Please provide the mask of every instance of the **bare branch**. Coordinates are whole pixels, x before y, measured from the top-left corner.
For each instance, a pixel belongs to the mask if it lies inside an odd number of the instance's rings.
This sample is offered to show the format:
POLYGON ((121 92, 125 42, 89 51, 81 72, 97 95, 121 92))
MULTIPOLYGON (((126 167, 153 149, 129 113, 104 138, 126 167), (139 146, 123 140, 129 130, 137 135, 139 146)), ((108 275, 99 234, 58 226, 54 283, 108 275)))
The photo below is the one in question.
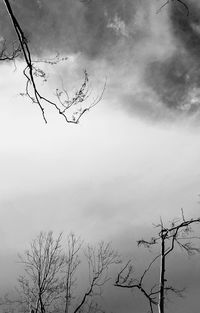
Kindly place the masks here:
POLYGON ((167 5, 175 1, 179 3, 185 8, 187 16, 189 16, 189 9, 185 2, 180 0, 167 0, 157 11, 156 13, 158 13, 156 14, 160 13, 163 8, 167 5))
POLYGON ((152 292, 152 289, 149 291, 146 290, 143 285, 143 281, 146 275, 150 269, 153 263, 157 260, 159 256, 156 256, 144 271, 140 278, 134 278, 132 277, 133 273, 133 267, 130 260, 128 261, 118 274, 115 282, 115 286, 118 287, 132 289, 136 289, 140 290, 147 300, 149 304, 150 310, 151 313, 153 313, 153 306, 158 304, 158 303, 155 297, 155 293, 152 292))
POLYGON ((100 288, 111 278, 107 275, 111 265, 116 264, 118 264, 120 261, 118 253, 112 249, 109 243, 107 243, 103 242, 103 241, 99 243, 97 248, 94 247, 89 245, 85 254, 87 258, 89 270, 89 285, 88 289, 83 296, 82 299, 76 308, 75 307, 74 313, 77 313, 87 302, 88 298, 95 294, 101 294, 101 290, 100 288))
POLYGON ((152 237, 149 241, 147 241, 143 239, 137 241, 137 245, 140 246, 142 245, 148 248, 149 248, 153 245, 157 243, 157 238, 152 237))
MULTIPOLYGON (((45 81, 47 81, 46 74, 42 69, 36 67, 35 63, 32 59, 32 57, 27 38, 26 37, 14 13, 11 5, 9 0, 3 0, 11 20, 19 42, 19 48, 16 50, 15 54, 10 57, 13 59, 18 55, 18 49, 23 56, 26 65, 23 71, 23 73, 26 79, 26 83, 25 92, 20 94, 29 98, 33 103, 37 105, 41 111, 43 119, 47 124, 47 120, 45 114, 45 110, 43 104, 50 105, 54 107, 60 115, 64 118, 67 123, 77 124, 83 115, 93 107, 97 105, 101 100, 107 83, 105 83, 101 94, 95 98, 92 102, 87 103, 88 95, 88 85, 89 79, 86 70, 84 72, 84 80, 80 88, 70 100, 65 89, 61 90, 56 89, 57 102, 49 99, 45 96, 41 94, 39 90, 36 82, 36 78, 41 78, 45 81), (67 110, 73 106, 73 112, 71 113, 71 117, 66 114, 67 110), (62 97, 65 96, 65 99, 62 97)), ((3 49, 2 58, 10 59, 5 54, 3 49)), ((54 64, 56 62, 47 62, 45 63, 54 64)))
POLYGON ((0 43, 0 61, 15 61, 15 59, 21 55, 21 47, 15 42, 9 45, 7 45, 6 40, 2 40, 0 43))

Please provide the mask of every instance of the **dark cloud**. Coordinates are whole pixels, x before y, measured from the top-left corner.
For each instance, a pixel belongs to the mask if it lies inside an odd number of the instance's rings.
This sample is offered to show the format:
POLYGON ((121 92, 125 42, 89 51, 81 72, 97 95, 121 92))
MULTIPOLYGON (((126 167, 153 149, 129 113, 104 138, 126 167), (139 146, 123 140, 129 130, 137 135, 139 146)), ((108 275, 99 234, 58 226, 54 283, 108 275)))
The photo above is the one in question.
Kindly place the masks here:
POLYGON ((189 16, 186 15, 185 7, 175 2, 174 6, 171 6, 170 15, 172 26, 173 33, 177 40, 180 46, 186 50, 196 61, 200 62, 200 57, 199 53, 200 45, 200 8, 198 5, 198 1, 194 2, 185 1, 189 9, 189 16))
POLYGON ((194 114, 199 110, 200 104, 200 58, 199 54, 200 42, 200 10, 195 3, 189 3, 185 2, 188 6, 190 13, 187 17, 187 12, 184 6, 176 2, 171 5, 169 13, 172 33, 176 41, 176 51, 168 58, 164 60, 154 60, 147 65, 145 79, 148 85, 152 87, 163 103, 165 105, 176 113, 181 113, 194 114))
POLYGON ((170 58, 162 62, 154 62, 149 64, 146 70, 146 76, 145 78, 147 82, 155 91, 165 105, 176 112, 186 112, 192 114, 199 109, 200 92, 199 88, 200 72, 198 67, 196 63, 191 58, 180 53, 174 55, 170 58))
MULTIPOLYGON (((121 106, 129 112, 150 117, 150 119, 159 119, 179 115, 192 115, 199 112, 200 94, 199 82, 200 78, 200 58, 199 54, 200 44, 200 7, 197 1, 185 1, 190 11, 189 17, 184 6, 179 2, 173 1, 172 6, 167 5, 157 14, 158 5, 157 1, 128 0, 124 1, 118 0, 61 0, 57 2, 53 0, 34 0, 30 1, 20 0, 16 1, 12 0, 13 9, 29 41, 33 53, 39 55, 47 53, 52 54, 59 52, 66 54, 79 54, 83 57, 78 60, 84 63, 88 62, 87 68, 98 76, 110 76, 110 96, 119 99, 121 106)), ((3 3, 0 3, 0 35, 8 41, 13 41, 16 36, 3 3)))
MULTIPOLYGON (((13 9, 26 35, 30 41, 30 44, 36 53, 42 53, 44 50, 59 51, 70 53, 82 52, 90 57, 98 56, 103 54, 118 41, 118 37, 112 28, 107 27, 110 22, 116 15, 125 22, 128 22, 133 16, 132 8, 137 1, 129 1, 124 2, 111 0, 107 1, 103 0, 84 1, 78 0, 61 0, 56 2, 52 0, 34 0, 30 1, 20 0, 18 1, 11 1, 13 9)), ((0 8, 1 19, 0 23, 1 35, 11 41, 15 36, 13 29, 6 12, 5 6, 1 3, 0 8)))
MULTIPOLYGON (((41 53, 44 51, 51 50, 52 52, 65 50, 67 52, 72 52, 79 50, 79 46, 82 41, 81 39, 84 32, 84 25, 83 21, 84 15, 84 8, 80 1, 64 0, 57 2, 50 0, 34 0, 30 1, 21 0, 17 1, 11 1, 14 13, 15 13, 24 31, 30 42, 31 48, 36 53, 41 53)), ((1 3, 1 20, 0 27, 2 36, 9 40, 12 40, 14 36, 14 32, 12 26, 8 21, 8 16, 5 11, 5 7, 1 3)))

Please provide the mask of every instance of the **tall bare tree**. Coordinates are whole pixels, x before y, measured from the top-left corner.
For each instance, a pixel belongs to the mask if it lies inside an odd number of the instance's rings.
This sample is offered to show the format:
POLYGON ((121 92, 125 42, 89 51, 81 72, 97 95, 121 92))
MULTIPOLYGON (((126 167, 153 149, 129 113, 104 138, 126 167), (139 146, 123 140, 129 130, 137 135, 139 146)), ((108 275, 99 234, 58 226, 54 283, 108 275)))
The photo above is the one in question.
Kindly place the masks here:
POLYGON ((81 237, 76 237, 74 233, 70 233, 67 239, 67 250, 66 252, 64 266, 63 271, 64 275, 63 279, 64 299, 64 313, 69 313, 70 308, 73 298, 75 298, 74 291, 76 283, 77 277, 77 271, 79 266, 81 262, 80 257, 80 251, 82 247, 83 243, 83 241, 79 238, 81 237))
POLYGON ((25 276, 20 276, 18 280, 20 292, 24 297, 27 307, 34 310, 34 313, 45 313, 50 306, 59 296, 60 286, 60 282, 59 275, 64 261, 64 257, 62 257, 61 242, 61 233, 55 240, 52 232, 45 233, 41 232, 37 238, 32 242, 29 250, 26 250, 23 256, 20 255, 20 261, 24 266, 26 274, 25 276))
POLYGON ((200 223, 200 218, 186 220, 182 210, 182 216, 181 220, 172 221, 169 226, 165 227, 162 221, 156 226, 160 228, 160 230, 157 237, 152 237, 149 241, 142 239, 137 242, 139 247, 142 245, 149 248, 159 243, 160 249, 160 253, 153 258, 153 259, 145 269, 140 277, 136 277, 134 271, 134 267, 130 259, 118 274, 116 279, 115 286, 123 288, 134 289, 138 289, 144 296, 148 301, 151 313, 155 312, 154 311, 154 307, 157 306, 159 313, 165 313, 165 305, 166 293, 172 292, 177 295, 182 296, 182 290, 177 289, 173 286, 167 284, 166 273, 166 259, 169 254, 177 247, 179 247, 185 251, 189 255, 196 253, 200 253, 200 248, 193 243, 196 239, 200 239, 200 238, 192 234, 192 225, 200 223), (160 260, 160 264, 159 266, 160 272, 159 281, 154 284, 150 289, 144 284, 145 279, 150 270, 157 260, 160 260))

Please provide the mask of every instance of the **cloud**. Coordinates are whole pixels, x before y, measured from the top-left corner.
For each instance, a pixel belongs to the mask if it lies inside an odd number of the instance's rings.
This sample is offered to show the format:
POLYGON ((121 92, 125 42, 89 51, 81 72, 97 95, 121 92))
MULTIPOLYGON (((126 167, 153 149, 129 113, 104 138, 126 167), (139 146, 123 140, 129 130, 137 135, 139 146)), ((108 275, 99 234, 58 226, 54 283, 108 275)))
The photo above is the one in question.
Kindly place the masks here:
MULTIPOLYGON (((30 46, 35 55, 53 54, 57 52, 64 54, 77 55, 80 68, 86 67, 97 78, 109 76, 109 83, 107 87, 107 96, 130 114, 144 116, 153 120, 174 119, 174 117, 199 115, 200 90, 199 85, 200 71, 199 73, 200 23, 199 13, 200 7, 197 1, 187 2, 190 12, 189 18, 184 6, 178 1, 166 6, 157 15, 156 13, 159 8, 157 1, 153 0, 148 2, 144 1, 96 0, 61 0, 57 2, 50 0, 34 0, 30 2, 21 0, 13 2, 13 9, 26 35, 30 41, 30 46)), ((8 42, 15 39, 13 28, 5 11, 5 7, 1 3, 0 8, 0 21, 1 37, 6 38, 8 42)))
MULTIPOLYGON (((131 113, 147 117, 152 120, 175 119, 182 117, 190 117, 199 119, 200 97, 200 65, 199 49, 200 47, 200 30, 199 5, 194 0, 191 4, 186 2, 190 11, 189 18, 187 12, 184 6, 179 3, 174 3, 170 6, 163 8, 160 13, 156 15, 156 6, 148 7, 142 7, 147 16, 146 20, 142 22, 144 32, 146 23, 148 30, 145 37, 140 37, 139 43, 134 43, 133 52, 135 61, 135 65, 129 68, 133 71, 132 88, 127 88, 120 99, 123 103, 123 106, 131 113)), ((131 82, 130 75, 128 76, 131 82)))
MULTIPOLYGON (((29 40, 32 48, 36 53, 40 53, 44 50, 61 51, 74 53, 81 52, 87 54, 92 57, 99 55, 105 51, 110 46, 118 40, 114 31, 107 26, 117 16, 126 23, 132 17, 132 8, 134 4, 129 0, 124 4, 119 1, 115 1, 111 0, 107 1, 103 0, 98 1, 64 0, 57 2, 50 0, 34 0, 30 2, 24 0, 20 0, 12 3, 13 10, 18 19, 21 26, 29 40)), ((0 6, 1 10, 1 35, 8 40, 14 39, 14 32, 3 2, 0 6)))
MULTIPOLYGON (((97 51, 90 56, 106 59, 106 66, 110 76, 110 98, 117 98, 120 107, 125 109, 130 114, 138 115, 142 117, 146 117, 153 121, 158 120, 175 120, 188 117, 193 121, 194 118, 199 119, 200 89, 199 83, 200 77, 199 63, 200 29, 199 6, 197 2, 187 3, 191 14, 188 18, 186 8, 180 3, 175 3, 165 7, 157 15, 158 5, 156 1, 152 1, 148 4, 143 1, 139 2, 135 1, 134 4, 127 3, 131 16, 121 7, 114 7, 112 1, 108 1, 109 5, 104 11, 108 20, 105 37, 105 19, 103 24, 97 22, 97 25, 101 25, 98 34, 99 42, 95 44, 97 51)), ((98 16, 101 22, 100 15, 98 8, 98 16)), ((97 3, 93 1, 93 7, 97 3)), ((100 68, 102 63, 98 63, 100 68)))
POLYGON ((172 55, 164 60, 154 60, 147 65, 145 79, 166 106, 171 109, 176 113, 183 113, 192 114, 199 111, 200 93, 199 78, 200 80, 200 69, 199 71, 200 60, 198 51, 200 47, 200 39, 199 24, 200 26, 199 10, 195 4, 188 4, 190 12, 189 18, 185 7, 179 3, 171 6, 169 12, 171 28, 171 36, 175 38, 176 49, 172 55))
MULTIPOLYGON (((83 14, 84 8, 80 1, 64 0, 57 2, 50 0, 46 1, 40 0, 27 1, 22 0, 12 3, 13 10, 22 28, 30 43, 32 50, 36 53, 42 53, 45 51, 52 50, 52 52, 58 51, 64 49, 68 52, 72 50, 75 51, 79 48, 79 44, 83 32, 84 32, 82 20, 84 16, 83 14)), ((1 3, 1 10, 2 14, 1 19, 1 27, 2 35, 8 40, 12 40, 14 37, 13 27, 8 21, 8 15, 5 11, 5 7, 1 3)))

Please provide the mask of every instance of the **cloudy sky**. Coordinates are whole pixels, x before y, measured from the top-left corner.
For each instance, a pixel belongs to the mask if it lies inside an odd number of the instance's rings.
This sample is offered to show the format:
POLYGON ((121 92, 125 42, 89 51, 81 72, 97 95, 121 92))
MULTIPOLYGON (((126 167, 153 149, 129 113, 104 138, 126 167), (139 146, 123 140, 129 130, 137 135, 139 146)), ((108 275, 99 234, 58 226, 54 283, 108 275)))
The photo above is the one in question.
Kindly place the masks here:
MULTIPOLYGON (((68 56, 68 60, 53 67, 44 64, 43 67, 49 77, 46 85, 40 84, 40 88, 50 99, 55 96, 55 90, 63 82, 67 89, 72 91, 80 86, 84 68, 88 70, 92 92, 91 97, 100 94, 106 79, 107 84, 102 101, 82 118, 78 125, 68 125, 52 107, 45 107, 48 124, 44 123, 39 108, 19 94, 24 91, 25 81, 22 73, 24 65, 21 60, 16 61, 16 68, 13 64, 1 63, 0 90, 0 236, 1 240, 0 259, 1 290, 10 283, 15 275, 16 254, 26 248, 28 242, 37 235, 40 230, 63 231, 67 233, 73 231, 91 243, 101 240, 112 241, 114 247, 123 253, 124 257, 132 255, 137 259, 137 250, 135 241, 141 237, 153 233, 152 223, 157 223, 161 216, 165 222, 181 215, 179 209, 183 208, 187 218, 199 216, 200 171, 199 167, 200 151, 200 107, 199 67, 200 61, 199 51, 200 45, 200 6, 197 0, 186 1, 190 11, 189 18, 184 6, 179 3, 164 7, 158 15, 156 12, 164 2, 153 0, 84 0, 38 0, 30 1, 20 0, 11 2, 18 18, 29 41, 31 50, 35 58, 53 57, 58 51, 63 56, 68 56)), ((174 299, 167 309, 178 312, 186 313, 190 310, 194 313, 198 313, 199 272, 200 266, 197 258, 189 259, 178 253, 177 258, 171 266, 171 278, 188 287, 187 297, 181 300, 174 299)), ((138 313, 143 312, 140 303, 128 291, 119 295, 117 305, 110 304, 110 311, 129 313, 133 312, 138 313)), ((1 38, 11 42, 16 38, 2 1, 0 7, 0 20, 1 38)), ((116 299, 116 293, 112 291, 110 298, 116 299)))

